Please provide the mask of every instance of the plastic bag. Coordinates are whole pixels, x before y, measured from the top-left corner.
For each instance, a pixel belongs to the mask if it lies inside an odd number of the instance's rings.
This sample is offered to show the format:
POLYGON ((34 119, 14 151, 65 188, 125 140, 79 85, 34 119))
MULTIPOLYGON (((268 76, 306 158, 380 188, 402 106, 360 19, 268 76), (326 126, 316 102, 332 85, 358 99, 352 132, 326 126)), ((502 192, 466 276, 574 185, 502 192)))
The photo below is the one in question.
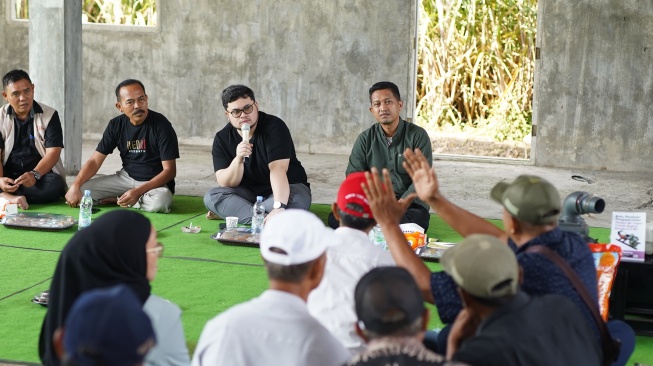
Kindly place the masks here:
POLYGON ((599 308, 602 318, 607 322, 608 314, 610 293, 616 276, 616 272, 622 255, 621 249, 618 245, 610 244, 599 244, 591 243, 589 246, 592 252, 597 273, 599 308))

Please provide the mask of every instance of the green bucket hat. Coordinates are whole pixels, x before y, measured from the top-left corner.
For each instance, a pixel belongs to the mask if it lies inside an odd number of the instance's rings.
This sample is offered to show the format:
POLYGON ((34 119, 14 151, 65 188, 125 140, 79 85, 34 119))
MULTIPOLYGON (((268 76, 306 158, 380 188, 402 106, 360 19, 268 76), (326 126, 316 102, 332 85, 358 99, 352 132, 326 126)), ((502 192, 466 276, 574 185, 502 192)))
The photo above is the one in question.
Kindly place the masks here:
POLYGON ((491 192, 491 198, 502 205, 517 220, 535 225, 553 223, 558 221, 561 211, 561 200, 557 189, 549 182, 539 177, 530 175, 521 175, 515 179, 512 183, 500 182, 494 186, 491 192))

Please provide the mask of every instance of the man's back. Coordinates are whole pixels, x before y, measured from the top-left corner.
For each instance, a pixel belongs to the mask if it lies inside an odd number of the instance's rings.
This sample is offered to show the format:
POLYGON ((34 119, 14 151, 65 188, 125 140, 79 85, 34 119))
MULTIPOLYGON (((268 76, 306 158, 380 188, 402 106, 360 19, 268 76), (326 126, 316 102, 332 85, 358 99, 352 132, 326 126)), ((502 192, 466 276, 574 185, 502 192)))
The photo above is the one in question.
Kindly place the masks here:
POLYGON ((582 313, 588 324, 595 329, 598 337, 598 330, 595 326, 595 321, 585 302, 581 299, 573 285, 559 267, 541 254, 527 252, 530 247, 540 245, 547 247, 562 257, 576 273, 586 287, 593 300, 598 304, 598 289, 596 277, 596 270, 591 252, 582 238, 577 234, 562 231, 557 228, 535 238, 519 248, 510 243, 516 253, 518 261, 523 270, 523 276, 522 290, 531 295, 558 294, 564 296, 572 301, 582 313))
POLYGON ((364 341, 356 334, 354 325, 357 319, 354 309, 354 288, 361 277, 371 269, 380 266, 394 266, 395 262, 389 252, 373 245, 363 231, 341 226, 335 232, 340 241, 330 246, 327 251, 327 262, 324 275, 319 287, 312 291, 308 299, 308 310, 316 318, 346 347, 354 353, 361 351, 364 347, 364 341))
POLYGON ((601 360, 601 352, 593 332, 580 315, 579 311, 571 301, 560 295, 548 295, 537 297, 532 297, 520 291, 510 303, 492 313, 479 327, 475 336, 464 342, 454 355, 453 359, 475 365, 527 365, 531 366, 544 365, 599 365, 601 360))
POLYGON ((261 296, 242 304, 235 306, 208 322, 203 331, 193 357, 193 365, 257 365, 261 364, 288 365, 340 365, 350 357, 350 353, 315 319, 310 316, 302 299, 294 295, 281 291, 267 290, 261 296))

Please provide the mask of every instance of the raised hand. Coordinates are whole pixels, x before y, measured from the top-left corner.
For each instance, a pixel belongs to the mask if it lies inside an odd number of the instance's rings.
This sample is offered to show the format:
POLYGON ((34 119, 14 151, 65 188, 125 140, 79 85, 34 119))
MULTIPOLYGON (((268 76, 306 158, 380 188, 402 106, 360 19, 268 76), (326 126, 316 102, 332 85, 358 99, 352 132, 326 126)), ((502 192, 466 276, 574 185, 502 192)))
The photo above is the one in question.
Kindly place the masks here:
POLYGON ((433 167, 432 169, 426 158, 419 149, 415 149, 415 152, 407 148, 404 152, 404 159, 403 166, 411 177, 416 192, 418 196, 422 201, 429 202, 438 198, 440 194, 439 191, 439 183, 433 167))
POLYGON ((362 188, 366 195, 367 199, 376 221, 381 225, 399 225, 400 222, 408 207, 416 196, 415 192, 403 199, 397 200, 392 189, 392 184, 389 173, 387 169, 383 169, 383 180, 379 175, 377 169, 373 167, 370 173, 366 173, 367 183, 362 183, 362 188))

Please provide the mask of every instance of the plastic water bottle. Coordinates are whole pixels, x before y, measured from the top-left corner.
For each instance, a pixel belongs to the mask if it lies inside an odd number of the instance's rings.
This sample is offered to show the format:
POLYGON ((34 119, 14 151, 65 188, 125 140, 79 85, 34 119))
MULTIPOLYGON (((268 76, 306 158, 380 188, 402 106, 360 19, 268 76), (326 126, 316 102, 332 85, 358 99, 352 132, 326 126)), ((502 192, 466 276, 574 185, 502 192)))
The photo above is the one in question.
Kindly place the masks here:
POLYGON ((252 226, 252 233, 256 234, 260 234, 263 228, 265 209, 263 205, 263 196, 257 196, 257 200, 253 206, 252 226))
POLYGON ((78 229, 82 229, 89 226, 91 224, 91 220, 93 201, 91 197, 91 190, 85 190, 79 206, 80 210, 79 212, 78 229))
POLYGON ((368 235, 369 239, 373 244, 382 248, 383 249, 388 250, 387 244, 384 237, 381 227, 377 224, 376 226, 371 229, 368 235))

